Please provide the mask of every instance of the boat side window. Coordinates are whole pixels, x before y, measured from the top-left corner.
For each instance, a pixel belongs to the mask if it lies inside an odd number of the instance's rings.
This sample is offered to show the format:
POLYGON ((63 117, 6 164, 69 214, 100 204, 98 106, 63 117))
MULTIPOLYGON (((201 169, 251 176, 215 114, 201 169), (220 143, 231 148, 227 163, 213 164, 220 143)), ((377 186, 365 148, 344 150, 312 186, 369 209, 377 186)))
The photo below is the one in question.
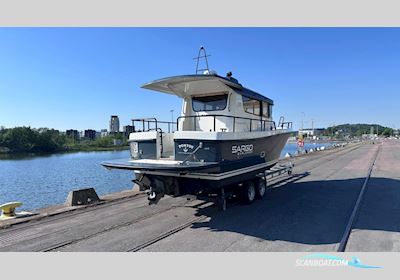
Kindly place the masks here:
POLYGON ((272 118, 272 111, 273 105, 272 104, 268 104, 268 109, 269 107, 268 111, 269 113, 269 117, 272 118))
POLYGON ((272 105, 266 102, 263 102, 262 107, 262 111, 263 117, 270 118, 272 117, 272 105))
POLYGON ((261 102, 257 100, 242 96, 243 106, 245 112, 259 116, 260 116, 261 112, 261 102))
POLYGON ((193 96, 192 99, 192 104, 193 110, 197 112, 202 111, 214 111, 223 110, 226 108, 227 104, 227 100, 228 94, 218 94, 220 95, 204 96, 193 96))

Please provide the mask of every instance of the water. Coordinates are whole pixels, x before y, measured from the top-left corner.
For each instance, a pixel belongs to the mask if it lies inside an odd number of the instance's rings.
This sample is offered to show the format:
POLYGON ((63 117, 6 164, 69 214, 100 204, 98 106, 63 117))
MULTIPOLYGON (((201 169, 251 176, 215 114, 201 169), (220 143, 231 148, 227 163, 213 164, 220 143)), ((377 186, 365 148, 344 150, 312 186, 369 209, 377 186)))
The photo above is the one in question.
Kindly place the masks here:
POLYGON ((133 173, 121 170, 107 170, 99 164, 102 162, 117 159, 129 159, 129 151, 84 152, 61 154, 56 154, 45 156, 26 157, 20 159, 0 160, 0 204, 11 201, 19 201, 23 202, 23 206, 17 209, 26 210, 36 209, 56 204, 60 204, 64 202, 70 190, 88 187, 94 187, 96 191, 99 195, 130 189, 132 188, 133 173))
MULTIPOLYGON (((129 151, 84 152, 38 156, 0 160, 0 204, 11 201, 20 201, 24 203, 20 210, 29 210, 36 209, 56 204, 60 204, 64 202, 70 190, 88 187, 94 187, 96 191, 99 195, 131 189, 132 185, 133 173, 128 171, 120 170, 107 170, 100 165, 101 162, 118 159, 129 159, 129 151)), ((281 154, 281 158, 288 152, 294 154, 297 149, 297 145, 289 142, 285 147, 281 154)), ((323 146, 329 146, 329 143, 320 143, 315 145, 307 143, 304 148, 308 149, 323 146)))
MULTIPOLYGON (((287 143, 281 153, 281 158, 285 158, 284 157, 286 153, 290 153, 291 155, 295 155, 295 154, 298 149, 297 144, 295 143, 287 143)), ((329 147, 334 143, 325 142, 323 143, 305 143, 304 146, 304 150, 305 148, 308 152, 311 149, 315 150, 317 147, 321 147, 324 146, 325 148, 329 147)))

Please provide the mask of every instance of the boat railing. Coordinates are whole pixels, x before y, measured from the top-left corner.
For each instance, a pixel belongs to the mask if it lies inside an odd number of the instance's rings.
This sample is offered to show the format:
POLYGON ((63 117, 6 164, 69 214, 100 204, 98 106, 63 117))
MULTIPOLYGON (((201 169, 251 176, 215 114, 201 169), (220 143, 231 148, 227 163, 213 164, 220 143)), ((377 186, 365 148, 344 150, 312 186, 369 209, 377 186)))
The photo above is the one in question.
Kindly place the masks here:
MULTIPOLYGON (((211 131, 216 132, 217 130, 217 119, 223 117, 232 119, 232 128, 230 131, 234 132, 238 131, 237 127, 238 121, 247 122, 249 125, 247 131, 251 132, 253 131, 257 131, 276 130, 276 125, 274 121, 259 119, 242 117, 225 115, 219 114, 211 114, 213 115, 185 116, 181 116, 177 118, 177 131, 179 131, 179 123, 184 120, 189 118, 194 119, 193 124, 193 129, 188 129, 186 128, 181 130, 195 130, 193 131, 201 130, 199 126, 196 121, 202 118, 212 118, 213 122, 211 131)), ((228 128, 220 128, 221 131, 227 131, 228 128)), ((238 130, 241 131, 243 130, 238 130)))
MULTIPOLYGON (((292 122, 285 122, 282 116, 277 127, 274 121, 251 118, 242 117, 225 115, 221 114, 215 114, 211 115, 186 116, 182 116, 178 117, 176 122, 166 121, 160 121, 155 118, 142 118, 132 119, 132 124, 135 128, 135 132, 143 132, 157 130, 155 131, 163 132, 168 131, 168 133, 174 132, 175 130, 179 131, 179 123, 185 119, 190 118, 199 120, 202 118, 212 118, 213 121, 212 126, 212 131, 217 132, 217 122, 218 118, 228 118, 232 119, 232 128, 230 131, 234 132, 243 130, 237 129, 238 123, 242 122, 241 124, 248 122, 248 129, 245 130, 250 132, 255 131, 261 131, 281 129, 292 129, 292 122)), ((195 130, 193 131, 201 130, 199 126, 195 120, 193 123, 193 129, 181 129, 184 130, 195 130)), ((220 128, 221 131, 227 131, 228 128, 220 128)))
POLYGON ((136 132, 145 132, 154 130, 162 132, 165 132, 167 129, 169 133, 173 132, 175 128, 177 123, 176 122, 164 121, 160 121, 155 118, 140 118, 136 119, 131 120, 136 132), (141 125, 141 129, 139 128, 141 125))
POLYGON ((291 122, 284 122, 282 123, 281 123, 277 126, 281 129, 291 129, 293 125, 293 123, 291 122))
POLYGON ((280 129, 291 129, 293 125, 293 123, 291 122, 285 122, 284 118, 282 115, 279 120, 278 127, 280 129))

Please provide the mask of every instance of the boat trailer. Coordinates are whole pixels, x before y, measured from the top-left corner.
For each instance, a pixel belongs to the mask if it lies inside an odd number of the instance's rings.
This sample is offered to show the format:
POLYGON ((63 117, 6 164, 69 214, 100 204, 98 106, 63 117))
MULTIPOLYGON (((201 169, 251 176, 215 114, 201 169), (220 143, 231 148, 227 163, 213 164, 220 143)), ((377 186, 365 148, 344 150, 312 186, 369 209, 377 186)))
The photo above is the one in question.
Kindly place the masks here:
POLYGON ((266 189, 268 188, 268 180, 286 173, 288 176, 292 176, 292 171, 294 166, 292 162, 289 162, 284 164, 279 164, 256 175, 251 179, 240 181, 228 186, 217 188, 210 192, 199 193, 195 194, 179 193, 178 183, 176 179, 170 178, 162 183, 162 178, 155 176, 150 179, 142 175, 138 178, 133 180, 132 181, 139 186, 139 191, 145 191, 148 196, 149 204, 157 204, 160 199, 166 194, 172 192, 176 195, 185 197, 189 200, 202 199, 214 202, 220 210, 225 211, 226 209, 226 200, 238 195, 244 204, 251 204, 256 198, 261 199, 264 197, 266 189))
MULTIPOLYGON (((266 170, 262 173, 260 173, 255 177, 265 184, 265 189, 268 189, 268 180, 286 173, 288 176, 292 176, 294 164, 291 162, 284 164, 280 164, 275 166, 270 169, 266 170)), ((227 192, 223 186, 220 190, 220 193, 213 196, 213 200, 217 205, 220 210, 225 211, 226 209, 226 205, 227 199, 232 198, 235 194, 234 190, 227 192)), ((191 195, 187 195, 188 199, 202 198, 206 199, 210 199, 210 196, 205 197, 200 195, 196 196, 191 195)), ((247 182, 242 182, 238 184, 238 188, 236 188, 236 192, 238 190, 244 185, 248 184, 251 180, 247 182)), ((258 197, 259 199, 263 198, 264 194, 260 195, 259 193, 258 197)), ((246 204, 249 204, 254 201, 245 201, 246 204)))

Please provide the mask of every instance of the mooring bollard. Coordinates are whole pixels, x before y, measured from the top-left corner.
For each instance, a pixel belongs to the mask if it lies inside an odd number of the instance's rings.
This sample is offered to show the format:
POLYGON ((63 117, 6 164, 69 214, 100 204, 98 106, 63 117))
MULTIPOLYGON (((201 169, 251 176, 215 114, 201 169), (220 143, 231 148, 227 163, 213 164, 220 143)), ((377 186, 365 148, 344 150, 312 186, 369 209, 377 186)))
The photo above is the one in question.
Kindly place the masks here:
POLYGON ((10 202, 0 205, 0 209, 2 212, 1 217, 0 215, 0 220, 2 220, 14 218, 17 216, 15 210, 16 208, 21 206, 23 204, 20 202, 10 202))

